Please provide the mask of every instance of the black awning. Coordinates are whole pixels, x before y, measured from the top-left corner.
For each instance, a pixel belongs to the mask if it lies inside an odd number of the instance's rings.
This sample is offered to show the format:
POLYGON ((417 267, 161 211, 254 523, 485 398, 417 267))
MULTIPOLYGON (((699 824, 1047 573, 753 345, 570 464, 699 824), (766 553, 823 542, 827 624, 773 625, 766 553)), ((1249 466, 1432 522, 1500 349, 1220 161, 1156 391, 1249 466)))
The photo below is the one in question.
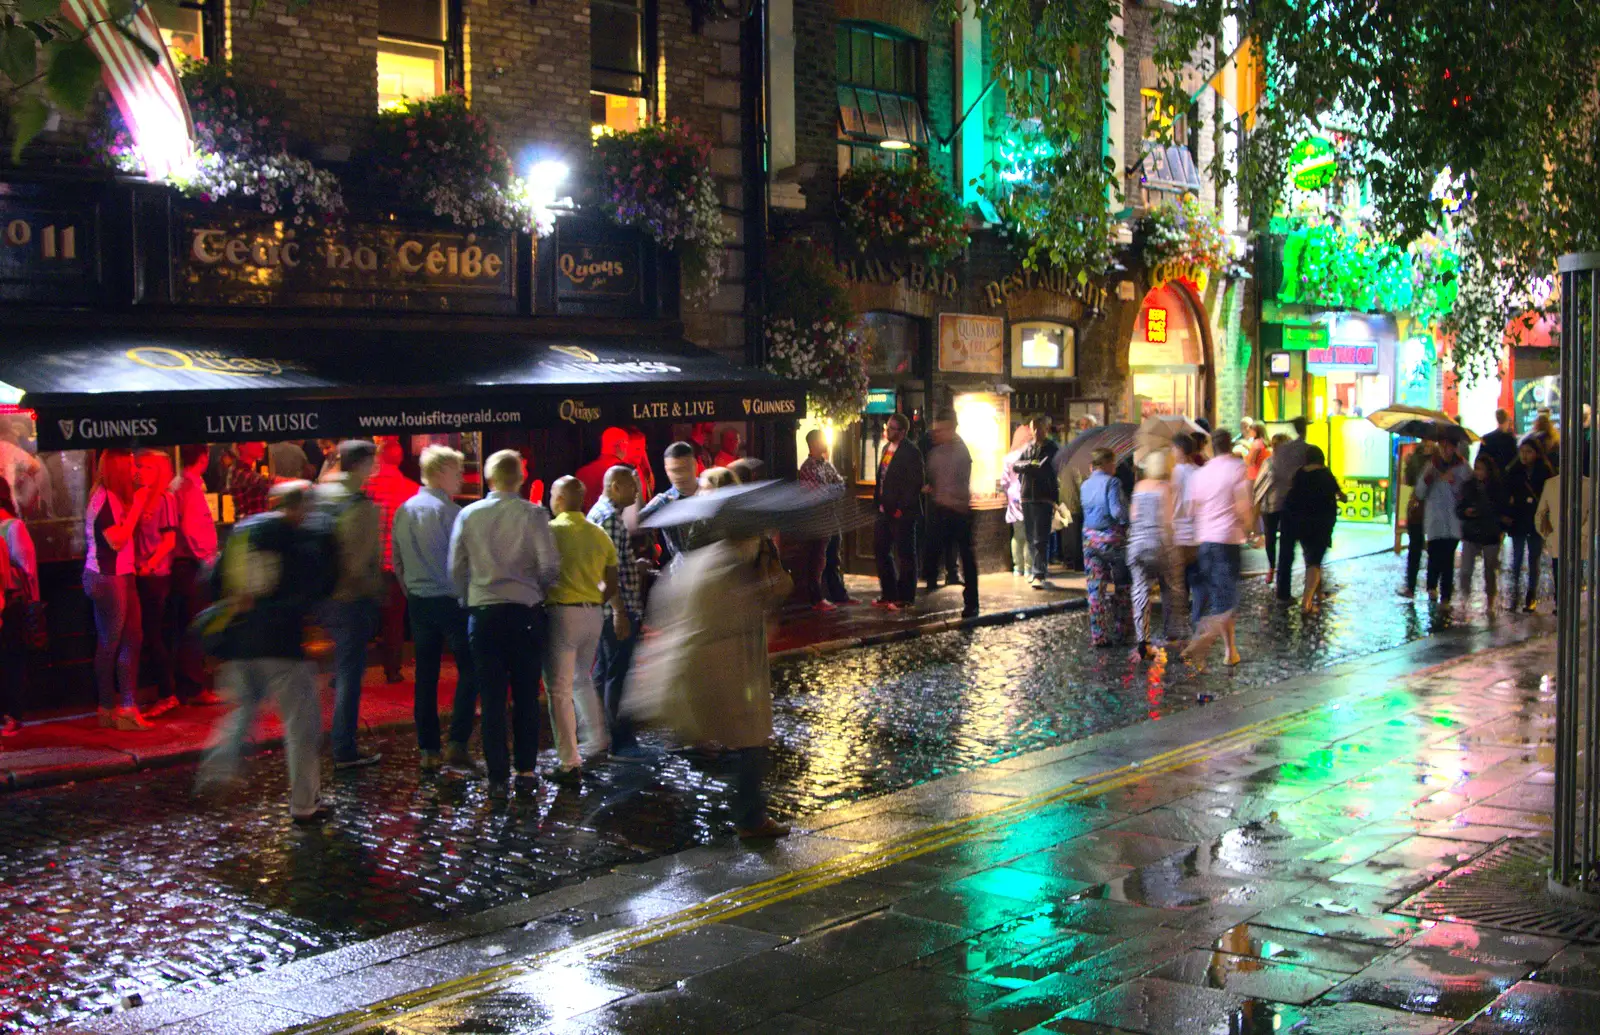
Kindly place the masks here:
POLYGON ((40 449, 51 450, 127 445, 369 435, 542 426, 792 418, 804 415, 806 386, 731 362, 679 339, 548 338, 508 333, 336 330, 241 330, 189 329, 121 331, 35 328, 7 333, 0 342, 0 402, 16 402, 37 412, 40 449))

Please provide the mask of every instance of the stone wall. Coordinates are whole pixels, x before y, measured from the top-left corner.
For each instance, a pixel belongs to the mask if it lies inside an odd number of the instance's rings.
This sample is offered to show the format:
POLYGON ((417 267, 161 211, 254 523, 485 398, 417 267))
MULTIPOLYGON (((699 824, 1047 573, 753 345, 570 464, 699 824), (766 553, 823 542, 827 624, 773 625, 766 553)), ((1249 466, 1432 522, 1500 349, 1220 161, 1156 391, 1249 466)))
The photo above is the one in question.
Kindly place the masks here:
POLYGON ((239 75, 249 80, 274 84, 288 99, 294 132, 323 148, 355 148, 365 140, 377 102, 376 62, 379 0, 342 0, 338 4, 316 3, 292 7, 287 0, 263 0, 257 5, 233 3, 230 30, 233 63, 239 75))

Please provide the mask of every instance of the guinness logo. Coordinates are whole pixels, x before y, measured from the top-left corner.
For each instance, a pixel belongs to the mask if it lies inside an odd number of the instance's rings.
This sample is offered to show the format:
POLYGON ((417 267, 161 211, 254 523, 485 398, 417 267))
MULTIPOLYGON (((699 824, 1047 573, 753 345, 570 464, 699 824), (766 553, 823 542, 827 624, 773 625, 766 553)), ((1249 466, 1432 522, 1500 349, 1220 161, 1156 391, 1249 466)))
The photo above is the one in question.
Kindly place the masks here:
POLYGON ((746 415, 750 414, 752 407, 752 399, 743 399, 743 408, 746 415))
POLYGON ((58 427, 64 439, 70 441, 74 438, 75 430, 75 423, 69 419, 58 420, 58 427))
POLYGON ((600 361, 598 355, 582 347, 567 345, 553 345, 551 349, 587 363, 596 363, 600 361))

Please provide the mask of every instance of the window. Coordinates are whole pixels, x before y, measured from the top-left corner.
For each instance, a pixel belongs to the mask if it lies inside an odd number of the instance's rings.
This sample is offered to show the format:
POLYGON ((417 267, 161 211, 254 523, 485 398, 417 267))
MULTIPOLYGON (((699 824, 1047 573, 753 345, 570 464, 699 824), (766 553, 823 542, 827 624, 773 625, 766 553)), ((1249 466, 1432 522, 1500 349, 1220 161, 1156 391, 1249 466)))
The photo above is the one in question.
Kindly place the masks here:
POLYGON ((1031 378, 1070 378, 1075 376, 1075 329, 1067 324, 1041 321, 1022 321, 1011 324, 1012 361, 1011 368, 1012 376, 1031 378))
POLYGON ((591 95, 591 123, 593 135, 598 136, 637 128, 648 120, 649 113, 650 57, 652 31, 645 0, 590 0, 591 95))
POLYGON ((1178 193, 1197 192, 1203 188, 1195 156, 1198 148, 1198 119, 1190 117, 1193 112, 1177 113, 1169 106, 1163 106, 1161 91, 1145 87, 1141 92, 1145 122, 1144 155, 1141 164, 1141 181, 1146 190, 1178 193), (1162 135, 1170 129, 1170 143, 1163 141, 1162 135))
POLYGON ((869 161, 898 165, 918 163, 929 139, 922 98, 923 82, 919 41, 858 24, 846 23, 839 25, 836 38, 839 117, 838 161, 841 172, 856 164, 869 161))
POLYGON ((406 100, 424 99, 439 95, 461 82, 460 25, 459 0, 381 0, 379 19, 378 71, 378 99, 380 109, 392 107, 406 100))
POLYGON ((182 0, 168 5, 153 5, 162 38, 174 60, 204 60, 222 55, 223 51, 221 36, 222 20, 216 0, 182 0))

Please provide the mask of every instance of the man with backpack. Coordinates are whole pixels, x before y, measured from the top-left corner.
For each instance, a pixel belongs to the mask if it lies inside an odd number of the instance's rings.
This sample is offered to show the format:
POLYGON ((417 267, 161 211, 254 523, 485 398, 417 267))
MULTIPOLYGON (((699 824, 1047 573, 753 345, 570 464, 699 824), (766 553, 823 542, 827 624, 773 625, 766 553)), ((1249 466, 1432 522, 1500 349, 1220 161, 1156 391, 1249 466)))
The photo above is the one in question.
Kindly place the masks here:
POLYGON ((377 630, 380 608, 388 590, 382 572, 381 509, 364 490, 376 464, 377 447, 372 441, 346 440, 338 446, 339 470, 316 488, 320 522, 326 525, 335 550, 337 578, 330 595, 320 608, 320 620, 334 641, 335 705, 330 734, 335 771, 371 765, 381 761, 380 753, 361 754, 356 741, 362 682, 367 664, 368 643, 377 630))
POLYGON ((304 627, 308 614, 330 591, 335 575, 328 536, 309 520, 311 484, 300 480, 273 485, 269 495, 275 509, 249 518, 236 526, 212 575, 212 588, 218 603, 201 616, 200 625, 208 649, 222 660, 218 678, 235 706, 201 766, 199 782, 202 787, 225 785, 237 775, 242 742, 252 728, 261 703, 270 696, 275 702, 282 720, 290 786, 290 813, 296 823, 313 824, 327 815, 319 800, 321 708, 312 665, 304 655, 304 627))

